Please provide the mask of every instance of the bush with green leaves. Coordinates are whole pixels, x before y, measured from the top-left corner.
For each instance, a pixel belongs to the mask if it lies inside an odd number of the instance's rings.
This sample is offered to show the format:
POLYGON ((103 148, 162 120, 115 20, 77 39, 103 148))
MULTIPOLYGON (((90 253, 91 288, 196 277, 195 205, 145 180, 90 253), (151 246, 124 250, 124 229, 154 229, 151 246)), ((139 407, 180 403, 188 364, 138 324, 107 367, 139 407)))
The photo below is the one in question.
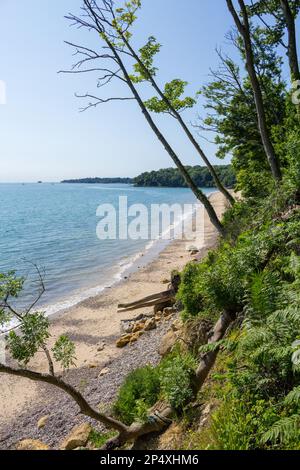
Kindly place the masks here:
POLYGON ((169 356, 162 361, 158 368, 159 372, 161 392, 162 397, 166 399, 175 410, 182 410, 186 404, 190 402, 194 395, 193 383, 195 375, 195 370, 197 365, 196 361, 192 355, 188 353, 180 353, 180 350, 175 350, 175 352, 170 354, 169 356))
POLYGON ((158 370, 151 366, 145 366, 145 367, 134 370, 127 376, 123 384, 119 389, 117 399, 114 405, 114 414, 126 424, 131 424, 136 419, 144 420, 146 407, 148 409, 156 403, 160 393, 160 383, 158 370))

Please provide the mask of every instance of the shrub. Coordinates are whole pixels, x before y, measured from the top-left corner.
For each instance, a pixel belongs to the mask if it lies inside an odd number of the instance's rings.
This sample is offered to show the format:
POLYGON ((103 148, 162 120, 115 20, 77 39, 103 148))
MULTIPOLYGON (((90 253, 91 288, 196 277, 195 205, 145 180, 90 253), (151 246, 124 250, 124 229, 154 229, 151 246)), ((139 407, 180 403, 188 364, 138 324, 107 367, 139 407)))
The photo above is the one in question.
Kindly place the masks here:
POLYGON ((162 361, 159 367, 159 372, 162 396, 167 400, 175 410, 182 410, 187 403, 192 399, 194 394, 193 387, 193 381, 195 373, 196 362, 192 355, 188 353, 182 354, 178 351, 175 352, 162 361))
POLYGON ((114 414, 125 423, 129 425, 136 419, 143 419, 145 407, 148 409, 155 404, 159 396, 160 390, 160 384, 158 370, 149 365, 145 367, 141 368, 134 371, 129 374, 120 388, 118 394, 114 407, 114 414), (142 402, 144 406, 141 407, 142 402))

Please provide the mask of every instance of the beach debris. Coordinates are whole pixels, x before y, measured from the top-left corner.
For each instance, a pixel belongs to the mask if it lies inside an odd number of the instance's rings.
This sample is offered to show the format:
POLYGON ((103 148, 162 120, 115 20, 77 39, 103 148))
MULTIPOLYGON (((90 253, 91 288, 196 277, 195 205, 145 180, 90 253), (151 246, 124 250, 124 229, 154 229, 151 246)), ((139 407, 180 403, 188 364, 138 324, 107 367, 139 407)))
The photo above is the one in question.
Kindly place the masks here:
POLYGON ((38 422, 37 425, 38 429, 41 429, 45 427, 48 421, 50 416, 48 415, 41 417, 38 422))
POLYGON ((145 297, 141 299, 130 303, 122 304, 118 304, 118 312, 121 313, 149 307, 160 308, 161 311, 166 307, 171 306, 175 303, 176 299, 175 299, 180 283, 180 274, 177 272, 172 273, 171 282, 170 288, 168 290, 145 297))
POLYGON ((42 441, 31 439, 27 439, 20 441, 16 446, 16 450, 21 451, 43 451, 50 450, 49 446, 42 442, 42 441))
POLYGON ((75 427, 65 439, 60 446, 60 450, 73 450, 79 447, 85 447, 88 441, 92 428, 89 423, 84 423, 80 425, 75 427))
POLYGON ((100 370, 99 377, 101 377, 109 373, 110 371, 110 369, 106 367, 107 368, 103 368, 101 371, 100 370))

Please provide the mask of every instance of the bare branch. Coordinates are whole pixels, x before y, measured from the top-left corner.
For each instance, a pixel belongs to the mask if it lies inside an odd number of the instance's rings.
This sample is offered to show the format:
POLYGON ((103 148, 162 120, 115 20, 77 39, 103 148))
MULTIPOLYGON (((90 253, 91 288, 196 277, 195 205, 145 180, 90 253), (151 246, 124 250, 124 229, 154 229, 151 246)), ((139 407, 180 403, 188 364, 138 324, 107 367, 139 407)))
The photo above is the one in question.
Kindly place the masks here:
POLYGON ((73 386, 67 383, 60 378, 49 374, 44 374, 25 369, 16 369, 0 363, 0 373, 4 373, 10 375, 29 379, 36 382, 40 382, 55 386, 69 395, 78 405, 81 413, 101 423, 122 433, 128 431, 127 426, 115 419, 99 412, 90 406, 81 393, 76 390, 73 386))

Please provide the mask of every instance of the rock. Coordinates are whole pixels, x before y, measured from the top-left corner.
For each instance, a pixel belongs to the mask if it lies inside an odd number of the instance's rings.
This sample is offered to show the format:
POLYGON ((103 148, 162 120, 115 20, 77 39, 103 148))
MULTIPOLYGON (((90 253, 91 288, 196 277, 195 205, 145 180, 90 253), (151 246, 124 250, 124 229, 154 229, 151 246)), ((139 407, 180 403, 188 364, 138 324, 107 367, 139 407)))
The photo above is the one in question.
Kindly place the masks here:
POLYGON ((198 253, 199 251, 197 247, 192 245, 188 247, 187 250, 187 251, 191 253, 195 252, 198 253))
POLYGON ((37 424, 38 429, 41 429, 45 427, 49 419, 49 415, 46 415, 39 419, 38 423, 37 424))
POLYGON ((122 326, 122 330, 124 331, 124 333, 130 334, 128 333, 132 333, 134 325, 134 323, 128 323, 128 321, 125 325, 125 322, 122 326))
POLYGON ((137 341, 144 333, 143 331, 139 331, 137 332, 132 335, 131 334, 130 344, 131 344, 137 341))
POLYGON ((169 330, 166 334, 162 339, 161 343, 159 347, 159 354, 163 357, 170 353, 174 346, 177 340, 178 336, 173 330, 169 330))
POLYGON ((175 312, 174 308, 172 307, 167 307, 169 308, 165 308, 163 311, 163 315, 164 317, 168 317, 174 314, 175 312))
POLYGON ((100 377, 101 377, 109 373, 110 371, 110 369, 108 368, 104 368, 100 371, 99 376, 100 377))
POLYGON ((122 337, 117 340, 116 345, 118 348, 122 348, 126 346, 130 341, 132 336, 131 334, 126 334, 128 335, 123 335, 122 337))
POLYGON ((170 280, 166 279, 164 279, 160 282, 163 284, 169 284, 170 282, 170 280))
POLYGON ((98 352, 102 352, 104 349, 106 345, 104 342, 98 346, 97 351, 98 352))
POLYGON ((88 441, 89 437, 90 434, 92 430, 91 426, 87 423, 84 423, 80 425, 75 427, 63 442, 60 447, 61 450, 73 450, 79 447, 85 447, 88 441))
POLYGON ((143 330, 145 326, 145 322, 138 322, 140 323, 136 323, 133 328, 132 331, 134 333, 138 332, 143 330))
POLYGON ((162 317, 162 311, 161 313, 160 311, 161 315, 157 314, 155 317, 155 321, 158 322, 160 322, 162 317))
POLYGON ((150 331, 156 329, 156 323, 155 318, 153 318, 148 320, 147 320, 145 324, 144 330, 146 331, 150 331))
POLYGON ((27 439, 20 441, 16 446, 16 450, 21 451, 41 451, 50 450, 49 446, 38 440, 28 439, 27 439))
POLYGON ((90 363, 88 366, 88 368, 93 369, 97 368, 98 366, 98 364, 94 363, 90 363))

